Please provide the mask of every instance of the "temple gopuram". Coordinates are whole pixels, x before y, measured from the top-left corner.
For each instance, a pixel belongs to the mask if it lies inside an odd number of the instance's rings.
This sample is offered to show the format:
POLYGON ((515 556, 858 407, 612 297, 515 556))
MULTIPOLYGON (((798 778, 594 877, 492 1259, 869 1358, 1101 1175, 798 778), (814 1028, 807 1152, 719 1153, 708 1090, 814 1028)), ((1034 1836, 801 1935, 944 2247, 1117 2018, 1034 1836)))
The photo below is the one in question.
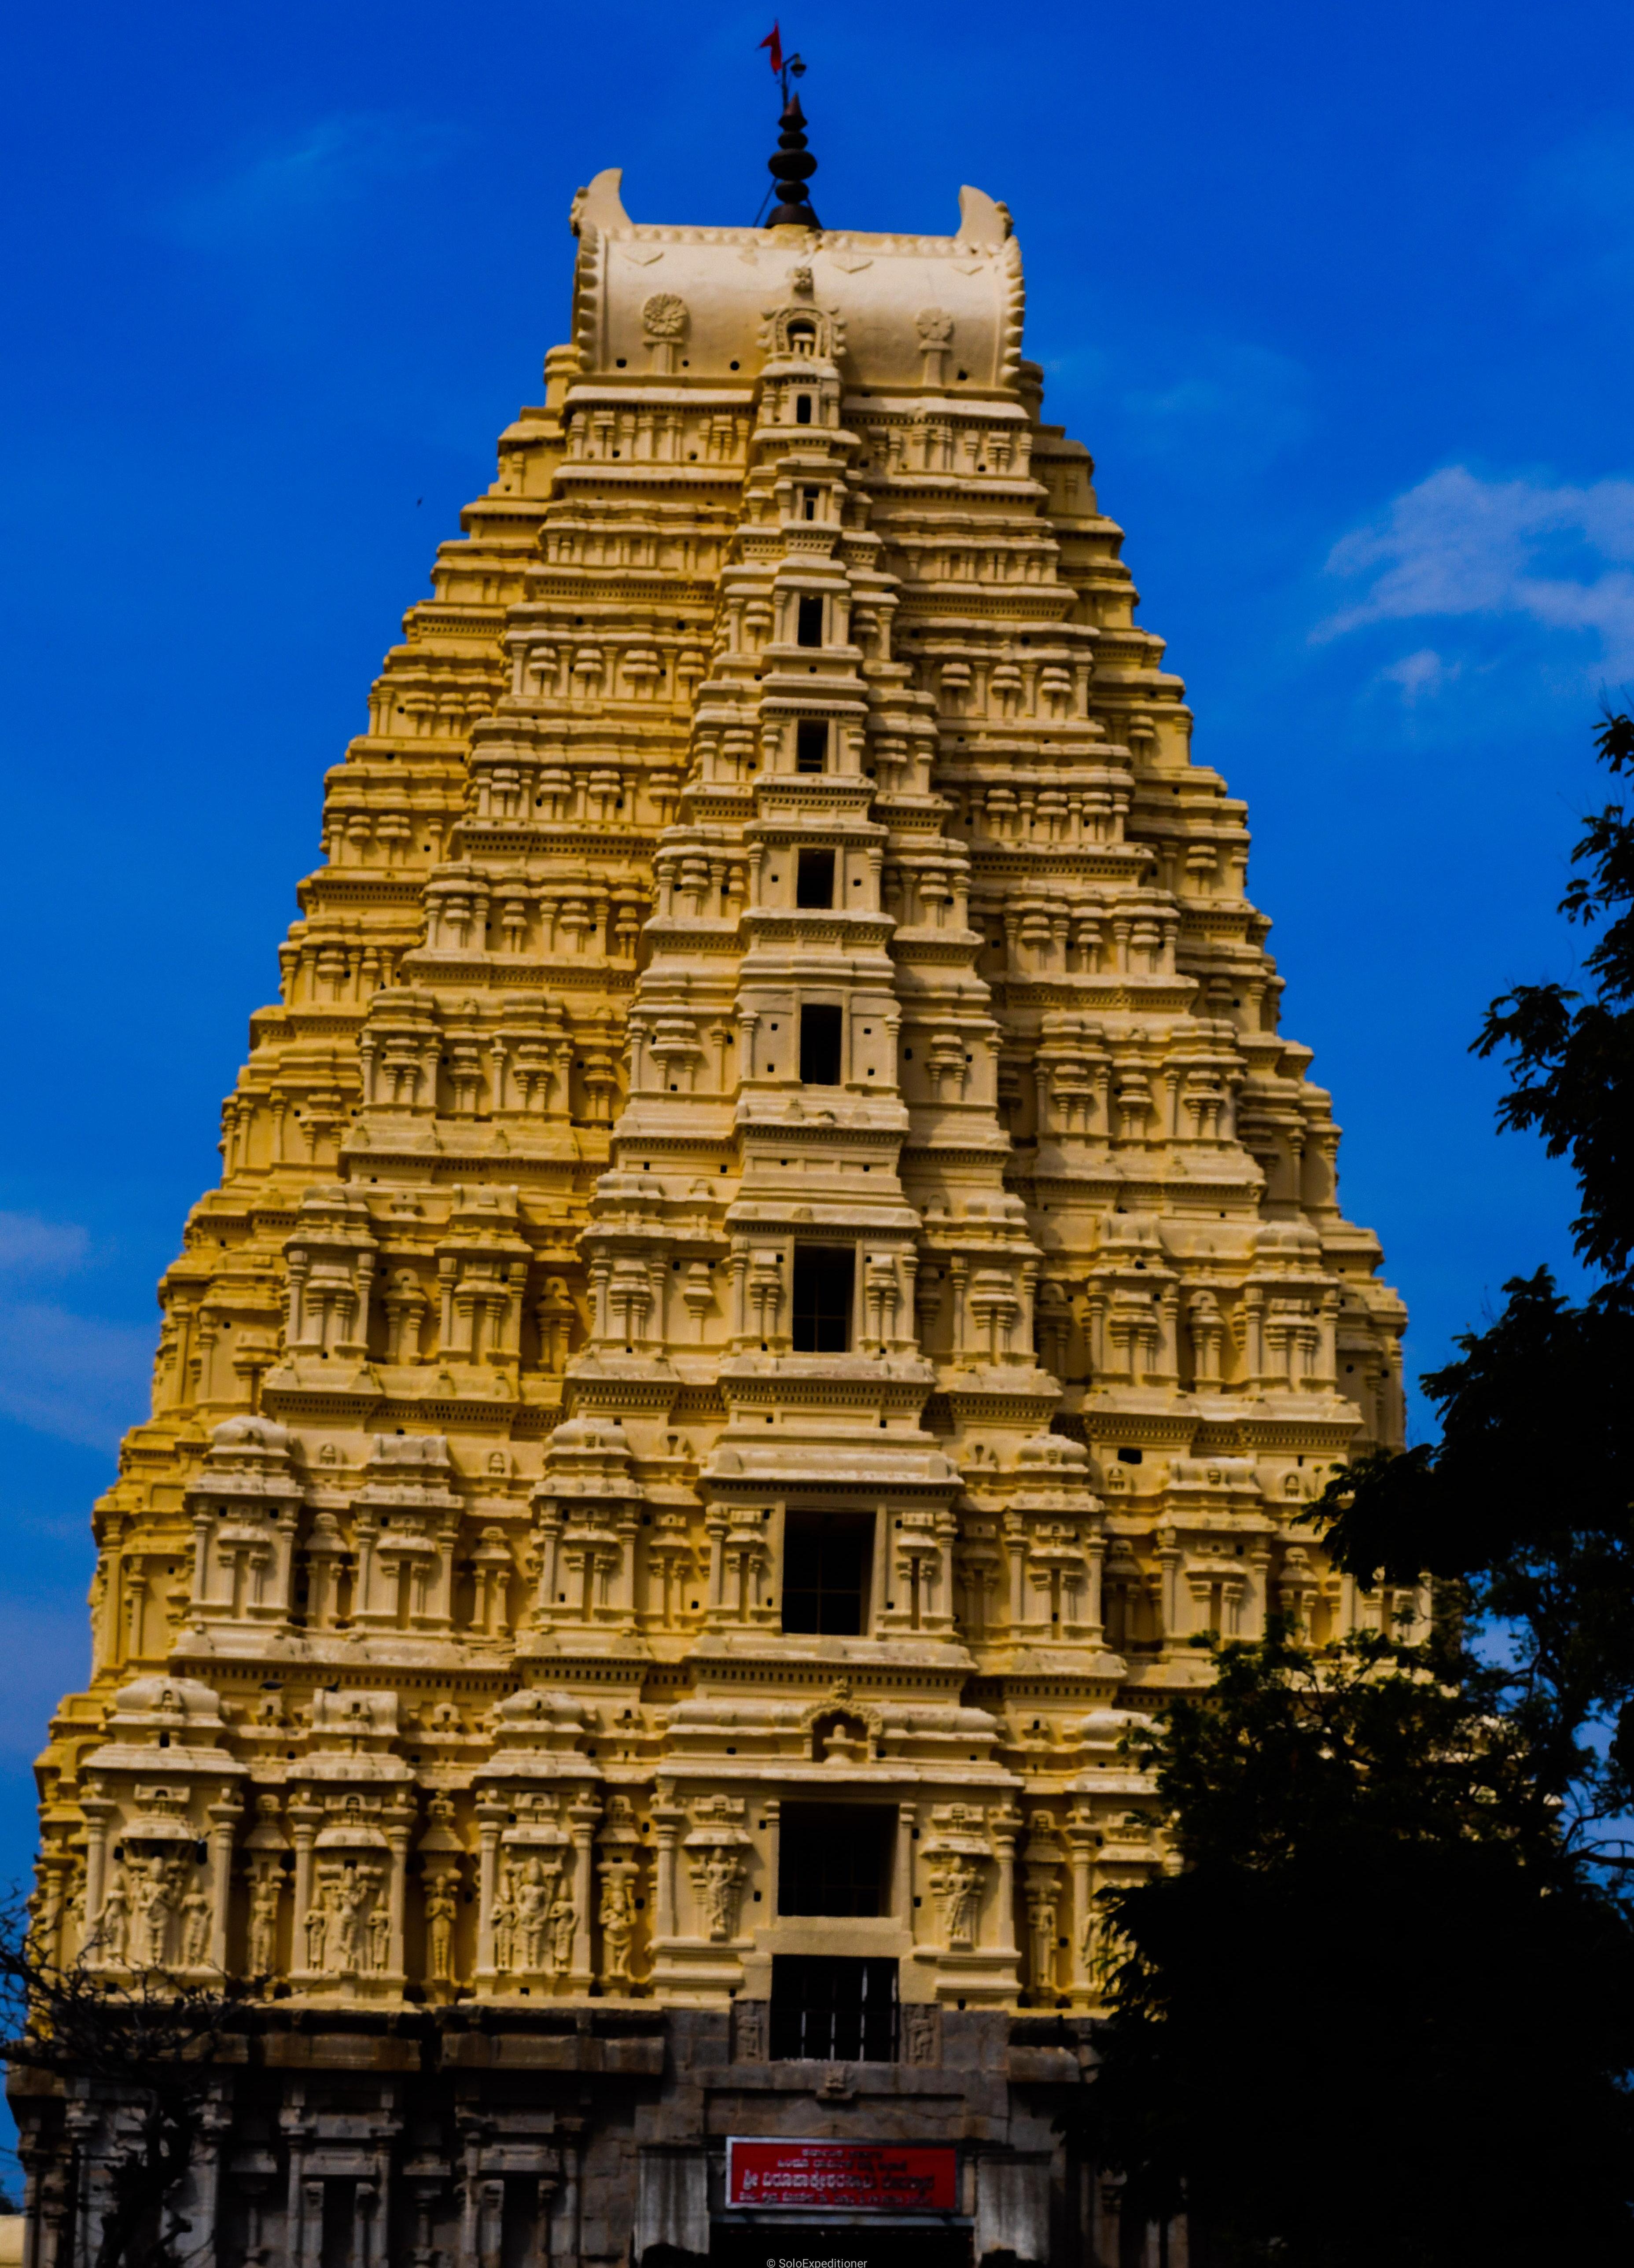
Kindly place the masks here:
MULTIPOLYGON (((1209 1675, 1200 1633, 1254 1637, 1279 1612, 1320 1641, 1424 1606, 1335 1573, 1300 1515, 1347 1459, 1402 1439, 1399 1302, 1338 1200, 1331 1101, 1278 1023, 1282 983, 1247 887, 1246 810, 1203 760, 1079 444, 1042 420, 1041 368, 1024 356, 1022 256, 1005 206, 968 187, 945 237, 825 230, 797 99, 789 101, 764 226, 632 221, 612 170, 577 195, 571 323, 372 689, 367 726, 325 780, 322 846, 222 1121, 222 1166, 165 1278, 153 1401, 97 1512, 92 1675, 56 1713, 40 1764, 40 1943, 110 1979, 257 1980, 182 2199, 205 2268, 654 2268, 833 2252, 906 2268, 1144 2260, 1145 2240, 1056 2125, 1094 2058, 1099 1894, 1166 1861, 1122 1734, 1164 1695, 1209 1675)), ((30 2186, 29 2268, 90 2268, 124 2112, 117 2088, 12 2073, 30 2186)))

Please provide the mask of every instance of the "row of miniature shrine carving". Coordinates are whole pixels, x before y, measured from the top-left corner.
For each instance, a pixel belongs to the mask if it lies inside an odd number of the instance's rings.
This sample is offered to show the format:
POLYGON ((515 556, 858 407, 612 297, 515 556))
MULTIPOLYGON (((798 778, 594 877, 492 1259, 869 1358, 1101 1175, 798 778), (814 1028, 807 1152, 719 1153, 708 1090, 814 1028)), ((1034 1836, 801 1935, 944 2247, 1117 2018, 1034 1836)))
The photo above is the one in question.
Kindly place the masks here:
POLYGON ((1064 844, 1115 844, 1122 843, 1133 792, 1127 780, 1116 774, 1067 775, 1041 780, 1018 771, 1012 779, 968 784, 950 766, 942 784, 956 797, 953 825, 972 839, 988 838, 1011 845, 1034 843, 1041 850, 1064 844))
POLYGON ((196 1551, 187 1618, 196 1625, 236 1622, 280 1626, 294 1617, 312 1630, 453 1631, 477 1638, 506 1636, 514 1625, 513 1586, 525 1578, 503 1529, 489 1523, 463 1549, 457 1547, 458 1511, 440 1515, 360 1506, 353 1511, 348 1534, 332 1511, 316 1512, 298 1550, 295 1507, 273 1508, 251 1502, 197 1506, 193 1515, 196 1551))
MULTIPOLYGON (((938 1348, 959 1359, 1001 1365, 1032 1363, 1032 1288, 1037 1264, 996 1253, 990 1265, 961 1255, 926 1270, 914 1245, 841 1240, 740 1245, 718 1264, 594 1250, 601 1237, 589 1236, 593 1342, 627 1350, 703 1342, 718 1315, 733 1347, 777 1353, 832 1354, 938 1348)), ((617 1223, 609 1219, 600 1236, 618 1236, 617 1223)))
POLYGON ((1176 975, 1174 954, 1180 924, 1179 911, 1160 901, 1133 899, 1128 903, 1043 894, 1007 895, 1001 904, 980 906, 975 921, 985 935, 987 955, 981 964, 984 974, 996 973, 1000 966, 1022 973, 1112 976, 1174 982, 1176 975))
POLYGON ((410 1017, 396 1007, 389 992, 379 998, 358 1036, 364 1106, 396 1114, 467 1117, 568 1117, 575 1123, 611 1124, 622 1091, 621 1049, 605 1025, 579 1030, 569 1039, 542 1020, 534 1026, 475 1026, 454 1031, 410 1017))
POLYGON ((503 688, 503 679, 489 658, 427 652, 423 649, 394 654, 371 691, 369 735, 389 740, 423 738, 465 738, 478 719, 490 712, 503 688))
MULTIPOLYGON (((512 694, 515 700, 557 703, 595 690, 644 700, 665 700, 686 705, 708 667, 708 624, 633 620, 600 623, 591 637, 531 624, 511 631, 506 640, 512 657, 512 694)), ((565 532, 560 519, 548 521, 548 533, 559 536, 565 532)), ((568 752, 562 750, 555 761, 564 762, 568 752)))
POLYGON ((1034 1322, 1035 1350, 1047 1370, 1064 1381, 1125 1381, 1135 1386, 1330 1392, 1336 1388, 1340 1293, 1329 1285, 1250 1283, 1238 1291, 1204 1285, 1188 1290, 1172 1278, 1148 1287, 1125 1280, 1073 1285, 1049 1278, 1039 1285, 1034 1322))
MULTIPOLYGON (((576 407, 565 419, 569 463, 612 461, 741 463, 751 423, 747 412, 682 409, 640 402, 626 406, 600 405, 576 407)), ((552 556, 548 546, 551 521, 546 520, 547 557, 552 556)))
POLYGON ((275 1168, 284 1164, 310 1167, 344 1133, 357 1112, 357 1091, 294 1084, 252 1085, 247 1077, 234 1094, 223 1100, 221 1147, 224 1175, 256 1167, 275 1168))
MULTIPOLYGON (((1071 1512, 975 1510, 962 1516, 909 1510, 876 1532, 873 1516, 791 1512, 777 1519, 761 1506, 711 1506, 696 1534, 685 1511, 643 1511, 635 1496, 595 1508, 541 1500, 532 1535, 516 1545, 492 1525, 457 1559, 446 1535, 361 1512, 347 1535, 334 1513, 315 1513, 304 1549, 294 1549, 294 1519, 199 1513, 201 1550, 188 1617, 200 1626, 242 1621, 270 1627, 293 1620, 312 1630, 396 1631, 503 1640, 517 1629, 589 1628, 612 1632, 734 1625, 832 1635, 960 1634, 977 1645, 996 1638, 1143 1646, 1177 1643, 1202 1627, 1256 1636, 1270 1603, 1302 1620, 1306 1604, 1343 1610, 1346 1629, 1367 1609, 1321 1573, 1301 1545, 1271 1550, 1257 1483, 1244 1508, 1260 1523, 1249 1535, 1177 1541, 1178 1531, 1160 1530, 1157 1554, 1125 1535, 1108 1537, 1086 1505, 1071 1512), (1169 1586, 1166 1569, 1191 1587, 1187 1593, 1169 1586)), ((1321 1485, 1321 1471, 1286 1476, 1285 1500, 1299 1506, 1321 1485)), ((1130 1491, 1123 1469, 1108 1464, 1100 1482, 1115 1510, 1130 1491)), ((973 1463, 967 1473, 973 1488, 998 1476, 973 1463)))
POLYGON ((417 833, 414 814, 407 805, 386 804, 385 796, 401 793, 395 782, 389 790, 343 774, 341 784, 332 788, 325 800, 320 845, 324 857, 331 865, 356 865, 377 858, 389 864, 408 855, 415 846, 417 833))
MULTIPOLYGON (((741 725, 723 724, 718 712, 701 716, 693 737, 692 754, 698 780, 706 784, 740 784, 753 778, 828 776, 851 778, 877 775, 886 785, 927 790, 934 747, 933 733, 924 720, 904 719, 902 730, 874 726, 866 733, 846 714, 821 714, 815 693, 805 716, 755 718, 747 712, 741 725), (914 777, 904 781, 903 773, 915 767, 914 777)), ((730 862, 721 875, 720 907, 746 895, 732 876, 742 856, 701 835, 693 842, 683 836, 673 850, 674 859, 701 853, 711 860, 724 854, 730 862)), ((672 858, 668 843, 660 846, 657 864, 660 893, 672 858)), ((659 895, 662 917, 686 916, 688 905, 659 895)), ((696 893, 699 877, 690 866, 676 873, 680 888, 696 893)), ((718 910, 716 892, 709 890, 695 917, 713 917, 718 910)))
POLYGON ((1403 1616, 1417 1624, 1425 1609, 1415 1588, 1369 1594, 1326 1568, 1319 1555, 1299 1543, 1279 1544, 1261 1528, 1239 1535, 1214 1531, 1184 1537, 1177 1528, 1159 1528, 1154 1553, 1130 1535, 1013 1514, 965 1518, 954 1561, 958 1634, 975 1645, 1000 1637, 1087 1641, 1122 1653, 1184 1647, 1201 1631, 1247 1641, 1262 1637, 1273 1609, 1322 1643, 1361 1627, 1396 1627, 1403 1616))
POLYGON ((106 1793, 88 1798, 84 1857, 54 1845, 41 1855, 34 1925, 48 1951, 106 1970, 206 1976, 227 1970, 311 1988, 400 1991, 416 1975, 437 1999, 468 1980, 479 1993, 625 1992, 646 1979, 662 1985, 666 1951, 680 1945, 746 1949, 748 1903, 765 1905, 756 1926, 786 1915, 895 1916, 922 1943, 1014 1959, 1018 1921, 1025 1914, 1027 1978, 1036 1992, 1087 1984, 1094 1947, 1093 1867, 1102 1838, 1080 1807, 1063 1821, 1041 1810, 1027 1820, 1009 1803, 933 1805, 920 1826, 892 1803, 857 1807, 712 1795, 679 1802, 661 1789, 643 1819, 629 1796, 481 1795, 475 1807, 475 1851, 449 1796, 431 1795, 422 1823, 412 1798, 348 1793, 321 1798, 261 1792, 233 1866, 237 1802, 211 1805, 210 1842, 196 1841, 183 1789, 136 1788, 146 1810, 125 1815, 106 1793), (1077 1918, 1074 1940, 1058 1933, 1067 1909, 1077 1918))
POLYGON ((479 1252, 439 1256, 435 1278, 428 1280, 416 1268, 395 1266, 379 1281, 377 1252, 355 1242, 327 1248, 316 1239, 290 1241, 284 1341, 291 1355, 315 1354, 407 1366, 432 1359, 512 1367, 525 1358, 551 1373, 561 1370, 578 1334, 578 1307, 565 1278, 548 1275, 534 1298, 528 1295, 528 1263, 519 1253, 479 1252))
POLYGON ((308 922, 298 937, 280 945, 281 996, 288 1005, 365 1005, 381 986, 391 984, 411 941, 372 940, 325 933, 322 924, 308 922))
MULTIPOLYGON (((1019 654, 1007 637, 997 652, 972 644, 938 665, 932 678, 942 711, 960 720, 1064 722, 1087 720, 1093 664, 1088 653, 1019 654)), ((1061 799, 1046 806, 1051 815, 1059 814, 1060 831, 1051 828, 1045 840, 1100 842, 1117 838, 1103 828, 1115 809, 1112 784, 1092 784, 1084 789, 1059 792, 1061 799)), ((985 579, 997 556, 1009 556, 997 548, 992 551, 971 549, 931 552, 915 560, 921 574, 930 568, 938 579, 985 579)), ((990 815, 988 832, 1006 831, 993 821, 1009 806, 991 800, 1008 792, 1003 788, 976 792, 990 815)))
MULTIPOLYGON (((626 770, 604 749, 554 751, 541 758, 516 740, 514 721, 507 720, 507 738, 479 737, 473 748, 469 808, 465 824, 467 843, 480 852, 489 848, 482 831, 485 827, 507 834, 527 828, 593 827, 613 830, 599 855, 622 863, 630 855, 626 831, 662 829, 673 822, 684 774, 681 750, 651 749, 646 764, 626 770)), ((548 893, 541 900, 539 920, 548 929, 552 915, 548 893)))
MULTIPOLYGON (((1243 1074, 1240 1060, 1194 1042, 1184 1055, 1160 1061, 1120 1055, 1099 1036, 1047 1036, 1030 1059, 1034 1131, 1043 1138, 1079 1138, 1115 1142, 1195 1141, 1227 1145, 1235 1139, 1234 1099, 1243 1074)), ((1012 1057, 1001 1076, 1001 1096, 1019 1105, 1027 1093, 1028 1062, 1012 1057)))
MULTIPOLYGON (((545 885, 520 875, 504 876, 468 866, 460 871, 443 870, 428 882, 424 895, 427 928, 424 951, 434 954, 553 953, 603 954, 612 959, 630 960, 651 903, 647 894, 636 884, 599 888, 594 883, 545 885)), ((583 793, 598 815, 622 809, 626 785, 616 772, 588 774, 583 793)))
MULTIPOLYGON (((967 477, 988 475, 1025 477, 1028 472, 1033 435, 1028 428, 1011 425, 990 426, 938 406, 920 408, 911 419, 884 424, 861 424, 867 452, 859 468, 883 476, 907 471, 952 472, 967 477)), ((848 406, 848 419, 856 423, 848 406)))

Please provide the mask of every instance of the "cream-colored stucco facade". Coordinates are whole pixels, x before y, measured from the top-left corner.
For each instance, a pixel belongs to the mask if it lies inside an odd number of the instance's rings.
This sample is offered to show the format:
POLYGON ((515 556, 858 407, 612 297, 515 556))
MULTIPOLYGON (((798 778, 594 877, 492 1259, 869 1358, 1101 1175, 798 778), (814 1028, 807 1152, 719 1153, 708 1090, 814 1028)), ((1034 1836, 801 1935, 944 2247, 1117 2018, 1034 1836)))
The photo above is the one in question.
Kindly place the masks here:
POLYGON ((1041 420, 1041 372, 1022 357, 1022 261, 1005 208, 970 188, 946 238, 633 224, 609 172, 578 195, 572 335, 499 444, 498 477, 446 545, 324 796, 323 847, 222 1124, 224 1167, 166 1278, 153 1404, 98 1513, 92 1681, 62 1705, 42 1764, 41 1926, 111 1967, 267 1972, 313 2008, 623 2000, 739 2011, 736 2054, 754 2060, 775 1955, 841 1950, 897 1962, 904 2060, 929 2062, 944 2012, 1092 2007, 1094 1891, 1153 1862, 1119 1734, 1155 1694, 1204 1675, 1196 1632, 1256 1633, 1278 1609, 1324 1637, 1391 1611, 1329 1570, 1297 1515, 1347 1455, 1401 1439, 1398 1300, 1377 1279, 1378 1244, 1339 1210, 1330 1101, 1277 1022, 1282 983, 1247 890, 1245 808, 1204 761, 1078 444, 1041 420), (895 1806, 887 1910, 840 1920, 778 1913, 777 1840, 791 1803, 895 1806), (830 1518, 863 1553, 856 1631, 785 1630, 784 1550, 830 1518))

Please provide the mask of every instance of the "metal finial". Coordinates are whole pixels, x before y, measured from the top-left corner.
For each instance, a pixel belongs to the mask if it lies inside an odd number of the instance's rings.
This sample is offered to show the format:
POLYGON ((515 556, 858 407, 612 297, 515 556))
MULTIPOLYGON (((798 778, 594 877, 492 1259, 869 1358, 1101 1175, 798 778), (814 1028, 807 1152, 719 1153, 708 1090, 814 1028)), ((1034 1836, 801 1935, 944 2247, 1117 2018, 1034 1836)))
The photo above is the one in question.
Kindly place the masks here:
MULTIPOLYGON (((782 114, 778 151, 768 162, 779 200, 763 225, 769 228, 791 225, 817 231, 821 226, 810 203, 806 183, 818 166, 807 149, 804 118, 798 94, 791 94, 782 114)), ((803 69, 797 57, 791 59, 790 70, 803 69)))

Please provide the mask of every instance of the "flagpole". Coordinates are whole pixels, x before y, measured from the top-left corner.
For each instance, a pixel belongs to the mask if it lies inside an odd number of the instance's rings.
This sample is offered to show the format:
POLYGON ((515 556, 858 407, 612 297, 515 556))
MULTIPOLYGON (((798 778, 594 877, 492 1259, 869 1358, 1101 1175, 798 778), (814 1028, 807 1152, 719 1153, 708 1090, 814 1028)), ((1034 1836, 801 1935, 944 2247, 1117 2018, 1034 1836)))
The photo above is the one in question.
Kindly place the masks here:
MULTIPOLYGON (((798 52, 784 56, 778 24, 775 21, 772 32, 760 45, 772 49, 774 57, 773 68, 779 78, 784 113, 786 116, 791 99, 791 77, 799 78, 805 75, 806 66, 798 52)), ((774 191, 780 187, 775 177, 763 196, 751 226, 758 227, 774 191)))

